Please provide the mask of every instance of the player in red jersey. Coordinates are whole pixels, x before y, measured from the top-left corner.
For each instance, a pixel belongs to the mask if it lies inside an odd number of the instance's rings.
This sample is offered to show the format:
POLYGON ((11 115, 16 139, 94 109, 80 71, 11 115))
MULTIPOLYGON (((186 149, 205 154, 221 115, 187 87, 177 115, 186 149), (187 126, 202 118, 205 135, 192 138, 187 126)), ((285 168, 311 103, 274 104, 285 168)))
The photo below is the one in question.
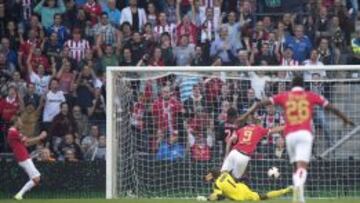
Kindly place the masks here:
POLYGON ((224 126, 225 142, 226 142, 237 129, 237 126, 236 121, 238 117, 238 114, 236 109, 232 107, 230 107, 227 112, 227 118, 225 124, 224 122, 224 126))
POLYGON ((235 179, 240 180, 246 169, 248 163, 250 159, 256 148, 257 144, 261 141, 263 137, 273 133, 278 133, 282 131, 284 127, 282 126, 277 127, 270 129, 266 129, 259 125, 255 124, 256 122, 254 116, 249 119, 252 124, 249 124, 235 131, 227 141, 226 148, 226 157, 221 168, 221 172, 231 172, 235 179))
POLYGON ((290 161, 294 165, 293 182, 294 187, 293 202, 305 203, 304 194, 304 185, 306 181, 308 164, 310 160, 313 142, 312 129, 312 121, 313 107, 317 105, 321 106, 327 110, 332 112, 343 120, 345 124, 355 125, 355 124, 341 112, 327 101, 325 98, 313 92, 303 90, 304 82, 302 77, 294 77, 292 83, 292 90, 280 93, 253 105, 244 116, 244 118, 254 112, 259 108, 269 105, 279 105, 284 109, 285 117, 285 126, 284 133, 286 140, 287 151, 289 155, 290 161))
POLYGON ((20 130, 23 124, 21 118, 16 114, 11 120, 11 126, 8 131, 7 139, 8 143, 14 154, 15 158, 18 163, 24 170, 26 172, 30 179, 21 189, 14 197, 15 199, 19 200, 23 199, 23 195, 30 190, 35 186, 39 184, 40 180, 40 174, 34 165, 29 155, 28 151, 26 147, 34 144, 46 138, 47 134, 44 130, 38 137, 28 138, 21 133, 20 130))
POLYGON ((226 117, 226 121, 219 124, 219 127, 216 132, 216 139, 223 142, 223 149, 225 152, 227 140, 230 138, 234 131, 235 132, 238 128, 237 124, 236 122, 238 118, 238 113, 236 108, 230 107, 227 111, 226 117))

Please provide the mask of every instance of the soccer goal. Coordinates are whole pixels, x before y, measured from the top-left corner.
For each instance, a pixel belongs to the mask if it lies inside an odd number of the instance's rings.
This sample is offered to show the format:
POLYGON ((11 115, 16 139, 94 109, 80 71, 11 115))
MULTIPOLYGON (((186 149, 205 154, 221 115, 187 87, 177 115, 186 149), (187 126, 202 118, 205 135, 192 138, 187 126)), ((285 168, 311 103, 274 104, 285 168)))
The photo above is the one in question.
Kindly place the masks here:
MULTIPOLYGON (((298 74, 303 75, 306 82, 306 88, 323 95, 356 123, 360 122, 360 66, 299 66, 293 67, 283 66, 219 67, 108 67, 106 76, 107 82, 107 198, 130 197, 169 198, 184 197, 194 197, 198 195, 206 195, 210 190, 211 186, 203 182, 203 177, 209 169, 220 169, 224 156, 224 142, 226 138, 227 110, 232 107, 240 114, 245 112, 255 101, 289 89, 291 78, 298 74)), ((314 113, 313 130, 315 137, 313 157, 309 172, 306 195, 317 198, 326 197, 360 197, 360 136, 359 127, 348 127, 343 125, 342 121, 320 108, 315 108, 314 113)), ((275 134, 262 140, 250 162, 246 173, 250 186, 258 192, 291 185, 291 167, 289 163, 282 136, 275 134), (273 166, 279 168, 281 175, 276 181, 267 177, 267 170, 273 166)), ((284 122, 282 111, 276 107, 267 107, 256 112, 257 122, 267 128, 278 126, 284 122)))

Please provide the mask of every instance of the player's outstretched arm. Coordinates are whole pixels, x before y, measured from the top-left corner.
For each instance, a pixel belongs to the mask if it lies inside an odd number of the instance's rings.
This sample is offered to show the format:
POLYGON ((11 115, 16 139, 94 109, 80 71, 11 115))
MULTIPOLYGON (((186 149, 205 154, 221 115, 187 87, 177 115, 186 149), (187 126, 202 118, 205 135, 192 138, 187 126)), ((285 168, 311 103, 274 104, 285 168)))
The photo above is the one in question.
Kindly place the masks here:
POLYGON ((267 106, 272 104, 273 103, 269 100, 271 99, 263 99, 262 101, 254 103, 248 110, 246 113, 241 116, 238 120, 246 120, 249 115, 251 115, 257 110, 262 107, 267 106))
POLYGON ((269 192, 263 195, 258 195, 260 196, 260 200, 265 200, 277 198, 287 194, 288 193, 289 193, 293 190, 292 186, 290 186, 284 189, 276 190, 274 190, 269 192))
POLYGON ((270 129, 269 134, 271 134, 282 133, 285 127, 283 124, 282 126, 278 126, 270 129))
POLYGON ((209 201, 216 201, 223 200, 225 199, 223 195, 222 196, 222 191, 217 189, 214 189, 213 193, 210 194, 207 199, 209 201))
POLYGON ((46 138, 47 137, 47 133, 46 131, 42 131, 39 136, 32 138, 27 138, 25 141, 26 146, 31 146, 38 143, 40 141, 46 138))
POLYGON ((343 120, 345 124, 348 124, 352 126, 355 126, 354 122, 352 121, 343 113, 333 105, 329 103, 329 104, 325 106, 325 110, 329 111, 333 113, 343 120))

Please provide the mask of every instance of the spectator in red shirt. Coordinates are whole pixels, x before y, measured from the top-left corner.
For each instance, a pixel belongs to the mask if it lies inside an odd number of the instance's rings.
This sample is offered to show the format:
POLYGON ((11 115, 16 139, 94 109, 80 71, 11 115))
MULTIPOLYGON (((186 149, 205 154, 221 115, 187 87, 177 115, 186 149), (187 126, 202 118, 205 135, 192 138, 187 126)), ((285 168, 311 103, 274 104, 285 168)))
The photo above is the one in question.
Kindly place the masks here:
POLYGON ((23 104, 21 96, 20 98, 17 92, 16 87, 12 86, 10 86, 8 92, 8 96, 3 99, 0 99, 0 117, 4 122, 5 123, 0 123, 0 130, 4 130, 6 131, 9 126, 6 125, 10 122, 11 118, 23 109, 23 104))
POLYGON ((11 118, 18 112, 22 110, 23 108, 23 104, 21 96, 20 98, 19 96, 15 86, 10 86, 8 92, 8 96, 0 101, 0 115, 2 119, 3 120, 7 123, 10 122, 11 118))
POLYGON ((71 63, 65 59, 62 61, 64 61, 61 68, 57 74, 57 78, 59 81, 60 90, 64 92, 64 94, 66 94, 70 92, 70 88, 71 86, 74 82, 75 78, 75 74, 71 72, 71 63))
POLYGON ((176 128, 177 128, 176 124, 180 124, 179 119, 180 114, 182 111, 182 106, 181 102, 176 99, 175 97, 171 97, 170 87, 166 86, 162 88, 161 96, 155 101, 154 102, 152 106, 152 111, 154 118, 155 127, 155 131, 162 130, 166 135, 168 131, 171 135, 176 128))
POLYGON ((208 78, 204 81, 205 87, 205 94, 208 110, 210 112, 215 112, 219 113, 219 109, 217 108, 219 105, 218 96, 221 95, 222 84, 223 86, 224 82, 215 74, 219 74, 218 73, 214 73, 213 76, 212 76, 208 78))
POLYGON ((102 13, 102 9, 100 5, 95 1, 97 0, 88 0, 86 4, 84 5, 84 9, 86 13, 86 14, 90 16, 90 18, 92 25, 95 25, 97 22, 97 18, 100 17, 101 13, 102 13))
POLYGON ((202 108, 198 108, 194 118, 189 120, 188 129, 188 142, 191 148, 191 156, 193 160, 200 161, 207 161, 211 159, 211 147, 213 146, 214 134, 214 123, 212 119, 210 119, 209 115, 202 108))
POLYGON ((145 106, 146 101, 143 93, 140 93, 138 97, 139 98, 137 102, 134 105, 132 109, 132 113, 131 120, 133 126, 140 131, 143 131, 144 127, 144 114, 146 106, 145 106))
POLYGON ((149 64, 151 66, 164 66, 164 63, 162 55, 162 51, 160 47, 155 47, 153 51, 153 54, 149 64))
POLYGON ((33 68, 35 68, 34 72, 38 72, 37 69, 39 65, 43 65, 43 68, 44 66, 46 72, 48 72, 50 67, 47 57, 44 55, 42 55, 42 52, 40 48, 33 46, 32 46, 29 54, 32 54, 32 57, 30 62, 33 68))
MULTIPOLYGON (((180 8, 180 3, 178 0, 177 4, 178 2, 176 9, 177 21, 176 36, 180 36, 187 35, 189 36, 189 40, 191 44, 196 44, 197 40, 197 35, 198 29, 194 23, 193 23, 188 15, 185 15, 181 21, 180 8)), ((177 44, 180 44, 180 38, 177 39, 177 44)))
POLYGON ((211 141, 211 139, 209 143, 209 139, 208 139, 201 134, 200 135, 196 135, 190 140, 189 138, 189 142, 191 149, 191 156, 192 160, 197 161, 209 161, 211 158, 211 145, 212 147, 211 141))
POLYGON ((40 41, 38 38, 38 33, 35 29, 31 29, 33 30, 30 30, 28 36, 28 40, 25 41, 21 43, 18 54, 18 64, 22 71, 27 71, 23 68, 23 64, 25 64, 25 62, 30 52, 31 47, 33 46, 40 47, 40 41))

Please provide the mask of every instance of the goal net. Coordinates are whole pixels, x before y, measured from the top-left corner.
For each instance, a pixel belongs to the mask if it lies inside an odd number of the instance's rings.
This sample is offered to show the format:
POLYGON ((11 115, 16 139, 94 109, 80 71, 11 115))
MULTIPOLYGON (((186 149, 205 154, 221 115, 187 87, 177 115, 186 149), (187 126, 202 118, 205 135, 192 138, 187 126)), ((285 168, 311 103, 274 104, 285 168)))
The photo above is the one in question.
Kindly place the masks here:
MULTIPOLYGON (((299 74, 305 76, 306 88, 323 95, 356 123, 360 123, 360 77, 358 77, 360 66, 292 67, 262 67, 109 67, 107 71, 108 88, 107 93, 107 174, 107 198, 130 197, 190 198, 199 195, 208 195, 212 186, 204 183, 203 178, 209 169, 220 169, 224 156, 227 121, 227 110, 232 107, 240 114, 244 113, 254 102, 290 88, 292 76, 299 74)), ((345 127, 341 120, 319 108, 314 108, 313 130, 315 137, 313 155, 306 190, 306 195, 317 198, 324 197, 360 197, 360 136, 359 127, 345 127)), ((290 185, 292 181, 291 176, 292 171, 285 148, 284 140, 280 134, 274 134, 261 141, 249 164, 245 175, 254 190, 261 192, 290 185), (280 179, 273 180, 267 177, 267 170, 273 166, 278 167, 281 173, 280 179)), ((257 122, 267 128, 275 127, 284 123, 283 112, 277 107, 269 107, 256 111, 257 122)))

